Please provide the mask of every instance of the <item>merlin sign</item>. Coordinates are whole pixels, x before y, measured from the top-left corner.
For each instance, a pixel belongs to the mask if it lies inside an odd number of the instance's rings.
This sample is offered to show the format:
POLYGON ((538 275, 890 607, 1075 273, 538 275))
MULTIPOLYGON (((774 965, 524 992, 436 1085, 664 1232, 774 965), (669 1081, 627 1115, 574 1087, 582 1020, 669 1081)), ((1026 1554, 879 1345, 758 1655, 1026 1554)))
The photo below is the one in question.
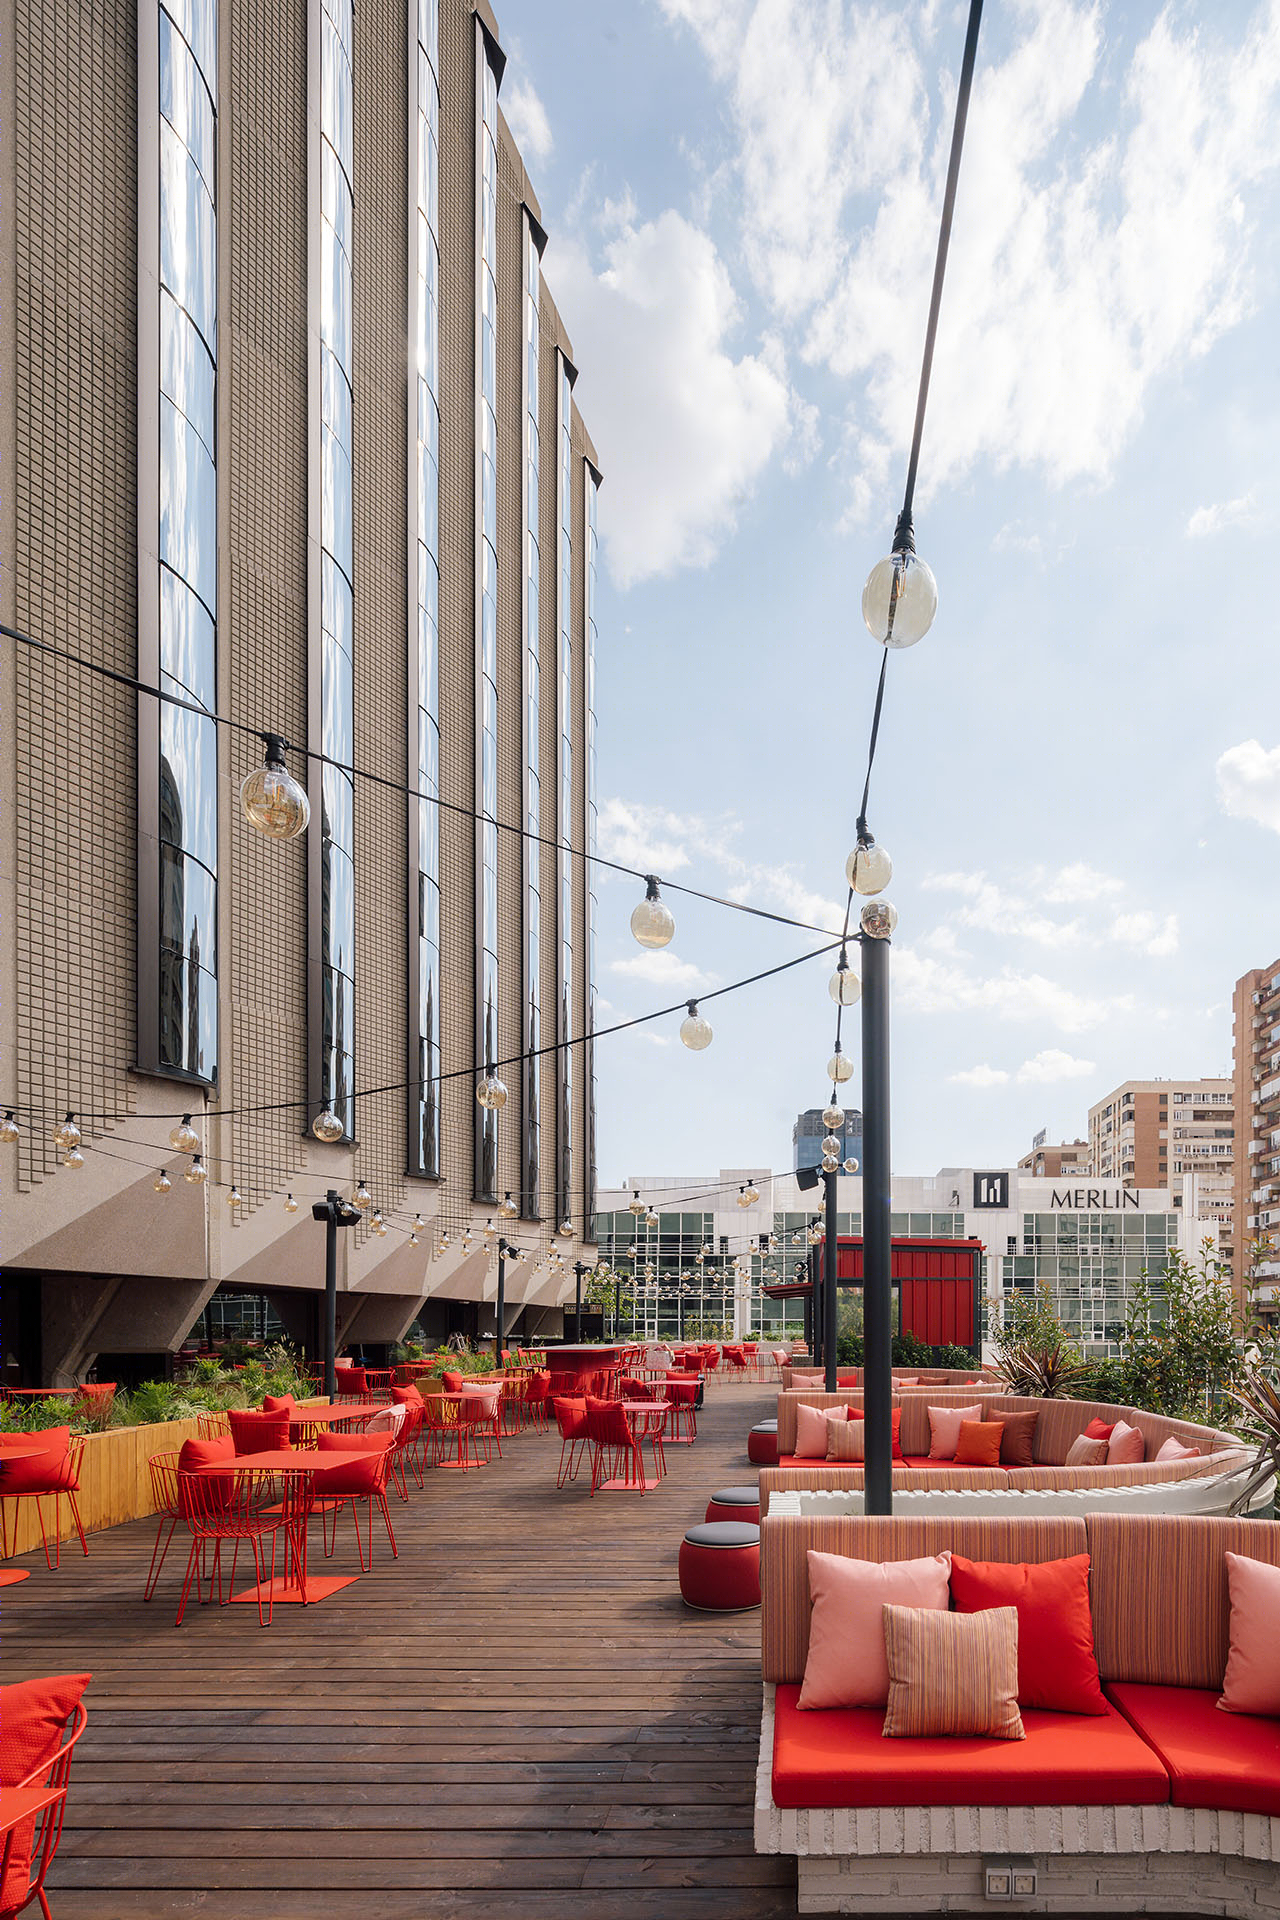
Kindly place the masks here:
POLYGON ((1087 1187, 1061 1190, 1053 1188, 1050 1198, 1050 1210, 1119 1210, 1140 1208, 1140 1198, 1138 1192, 1132 1189, 1119 1187, 1112 1189, 1087 1187))

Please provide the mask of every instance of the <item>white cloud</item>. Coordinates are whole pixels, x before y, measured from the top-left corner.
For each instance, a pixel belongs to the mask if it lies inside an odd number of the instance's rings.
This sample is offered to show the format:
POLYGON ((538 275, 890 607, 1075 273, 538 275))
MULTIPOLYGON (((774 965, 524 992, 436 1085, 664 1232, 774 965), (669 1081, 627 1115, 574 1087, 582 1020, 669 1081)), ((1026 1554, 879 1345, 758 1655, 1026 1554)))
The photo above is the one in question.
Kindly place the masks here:
POLYGON ((1225 751, 1217 760, 1216 771, 1220 804, 1228 815, 1256 822, 1280 833, 1280 746, 1268 751, 1255 739, 1249 739, 1225 751))
MULTIPOLYGON (((622 587, 685 567, 707 565, 735 525, 738 512, 773 456, 788 441, 795 404, 776 339, 736 358, 730 342, 741 317, 729 276, 710 237, 672 210, 639 225, 630 207, 608 209, 609 235, 598 267, 580 241, 548 249, 548 276, 583 368, 581 398, 607 478, 600 502, 600 530, 612 572, 622 587)), ((812 438, 812 421, 800 416, 802 444, 812 438)))
POLYGON ((1024 1062, 1017 1072, 1016 1078, 1020 1084, 1047 1084, 1088 1077, 1097 1071, 1094 1062, 1077 1058, 1059 1049, 1046 1049, 1024 1062))
POLYGON ((653 985, 674 994, 705 992, 717 983, 717 976, 707 972, 694 963, 682 961, 668 949, 640 951, 628 958, 611 962, 609 971, 623 978, 653 985))
POLYGON ((688 866, 691 858, 683 842, 695 834, 697 823, 659 807, 608 797, 599 810, 599 850, 605 857, 645 872, 674 873, 688 866))
POLYGON ((1187 522, 1186 533, 1189 538, 1207 537, 1233 525, 1248 525, 1254 517, 1254 496, 1251 492, 1234 500, 1201 507, 1194 511, 1187 522))
MULTIPOLYGON (((661 807, 614 797, 605 800, 600 813, 600 850, 605 856, 646 872, 674 874, 695 861, 704 878, 709 867, 717 868, 724 877, 720 884, 727 899, 772 911, 838 935, 843 921, 843 905, 819 894, 789 865, 752 861, 736 851, 743 824, 736 816, 682 816, 661 807)), ((670 904, 678 913, 678 898, 670 904)))
POLYGON ((1147 910, 1117 915, 1111 927, 1112 937, 1122 944, 1134 947, 1150 957, 1166 957, 1177 951, 1179 942, 1178 923, 1176 914, 1168 914, 1162 919, 1147 910))
POLYGON ((895 952, 895 988, 902 1005, 922 1013, 977 1011, 993 1013, 1005 1019, 1032 1020, 1051 1025, 1065 1032, 1075 1032, 1099 1025, 1107 1016, 1133 1007, 1132 995, 1084 997, 1038 973, 1023 973, 1007 966, 992 976, 977 975, 905 947, 895 952))
POLYGON ((1041 898, 1048 904, 1084 904, 1123 892, 1124 883, 1119 879, 1096 870, 1081 861, 1064 866, 1041 887, 1041 898))
POLYGON ((948 1076, 949 1081, 979 1089, 985 1089, 1006 1083, 1010 1076, 1005 1070, 997 1069, 985 1064, 980 1064, 971 1069, 958 1071, 948 1076))
POLYGON ((502 109, 516 143, 526 160, 546 161, 552 152, 554 143, 549 121, 541 99, 528 79, 521 77, 512 80, 502 94, 502 109))
MULTIPOLYGON (((1128 49, 1107 37, 1126 17, 1092 0, 1023 0, 1003 14, 1012 44, 978 67, 933 374, 925 476, 930 487, 956 481, 977 466, 1043 468, 1052 482, 1106 478, 1139 424, 1151 384, 1202 355, 1251 309, 1257 189, 1280 160, 1280 10, 1262 3, 1241 27, 1212 13, 1199 25, 1167 5, 1128 49)), ((922 0, 891 7, 872 0, 661 0, 667 15, 693 32, 727 93, 734 126, 744 254, 759 290, 811 360, 864 385, 847 421, 848 486, 856 502, 874 498, 911 421, 954 97, 956 16, 922 0)))

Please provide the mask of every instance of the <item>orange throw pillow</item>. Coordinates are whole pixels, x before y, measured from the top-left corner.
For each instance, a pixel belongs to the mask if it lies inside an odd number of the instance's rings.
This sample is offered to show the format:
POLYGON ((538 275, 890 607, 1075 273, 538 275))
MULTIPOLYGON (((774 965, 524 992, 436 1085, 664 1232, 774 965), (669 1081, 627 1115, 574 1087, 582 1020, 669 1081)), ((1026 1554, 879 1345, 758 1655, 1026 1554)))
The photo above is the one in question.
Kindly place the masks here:
POLYGON ((1018 1646, 1018 1614, 1014 1607, 995 1608, 970 1615, 887 1604, 883 1610, 885 1657, 889 1675, 887 1710, 882 1731, 885 1737, 966 1736, 1020 1739, 1026 1738, 1017 1700, 1018 1646))
POLYGON ((960 1422, 959 1437, 954 1456, 954 1464, 984 1467, 994 1467, 1000 1464, 1000 1449, 1004 1426, 1002 1421, 983 1421, 970 1419, 960 1422))
POLYGON ((1018 1615, 1018 1700, 1022 1707, 1098 1716, 1106 1712, 1095 1654, 1088 1585, 1090 1561, 1088 1553, 1041 1563, 977 1562, 952 1554, 951 1595, 956 1611, 966 1614, 1013 1605, 1018 1615))
POLYGON ((1095 1440, 1109 1440, 1117 1422, 1109 1424, 1102 1421, 1100 1417, 1095 1416, 1084 1430, 1084 1437, 1095 1440))

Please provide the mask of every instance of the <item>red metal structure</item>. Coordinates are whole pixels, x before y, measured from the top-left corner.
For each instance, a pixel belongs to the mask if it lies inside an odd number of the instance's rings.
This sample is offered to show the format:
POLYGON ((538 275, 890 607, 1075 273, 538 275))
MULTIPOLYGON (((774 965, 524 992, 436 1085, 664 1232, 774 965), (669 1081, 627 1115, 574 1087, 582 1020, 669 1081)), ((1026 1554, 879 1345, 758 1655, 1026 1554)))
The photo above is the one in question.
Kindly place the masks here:
MULTIPOLYGON (((969 1348, 978 1357, 981 1339, 981 1302, 984 1244, 977 1239, 893 1238, 891 1245, 891 1280, 899 1296, 899 1333, 910 1333, 931 1346, 953 1345, 969 1348)), ((837 1282, 840 1287, 861 1286, 863 1278, 863 1241, 861 1236, 841 1236, 837 1242, 837 1282)), ((764 1288, 769 1297, 802 1297, 810 1291, 807 1280, 764 1288)))

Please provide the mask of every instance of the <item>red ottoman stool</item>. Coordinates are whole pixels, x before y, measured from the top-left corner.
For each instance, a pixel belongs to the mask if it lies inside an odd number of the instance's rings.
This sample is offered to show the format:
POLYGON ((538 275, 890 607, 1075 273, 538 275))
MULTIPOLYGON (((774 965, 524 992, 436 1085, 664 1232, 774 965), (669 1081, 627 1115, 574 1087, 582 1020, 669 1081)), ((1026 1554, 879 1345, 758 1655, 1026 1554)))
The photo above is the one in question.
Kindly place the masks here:
POLYGON ((693 1609, 717 1612, 747 1610, 760 1605, 759 1568, 759 1525, 736 1521, 697 1524, 686 1532, 679 1552, 679 1584, 684 1603, 693 1609))
POLYGON ((754 1486, 738 1486, 719 1490, 712 1495, 706 1510, 705 1518, 706 1522, 738 1521, 758 1525, 760 1517, 759 1490, 754 1486))
POLYGON ((754 1465, 776 1465, 778 1457, 777 1438, 777 1419, 761 1423, 751 1429, 748 1441, 748 1458, 754 1465))

